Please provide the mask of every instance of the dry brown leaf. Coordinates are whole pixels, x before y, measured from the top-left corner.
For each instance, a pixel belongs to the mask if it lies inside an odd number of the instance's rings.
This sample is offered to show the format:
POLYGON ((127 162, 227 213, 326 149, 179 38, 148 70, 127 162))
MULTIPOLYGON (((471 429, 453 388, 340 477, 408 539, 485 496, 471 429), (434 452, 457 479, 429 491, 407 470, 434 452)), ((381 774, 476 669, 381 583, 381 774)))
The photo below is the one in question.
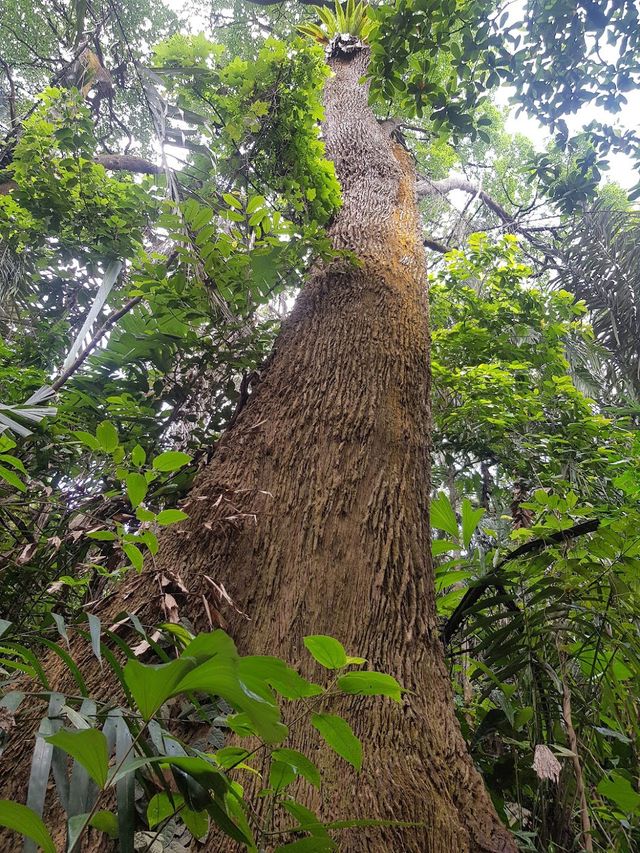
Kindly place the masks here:
POLYGON ((32 542, 25 546, 17 559, 17 563, 20 565, 27 563, 31 558, 37 549, 38 543, 32 542))
POLYGON ((557 783, 562 769, 561 764, 551 750, 545 744, 539 744, 535 746, 533 768, 540 779, 544 780, 547 779, 557 783))

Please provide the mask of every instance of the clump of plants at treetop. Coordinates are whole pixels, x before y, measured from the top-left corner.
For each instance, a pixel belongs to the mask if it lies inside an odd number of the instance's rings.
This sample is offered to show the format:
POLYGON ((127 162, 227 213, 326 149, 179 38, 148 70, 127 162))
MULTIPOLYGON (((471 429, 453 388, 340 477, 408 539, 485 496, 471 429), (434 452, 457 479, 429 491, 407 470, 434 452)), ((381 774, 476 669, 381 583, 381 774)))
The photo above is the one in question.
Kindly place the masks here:
MULTIPOLYGON (((3 652, 25 657, 21 668, 39 681, 39 699, 47 707, 36 738, 27 796, 29 807, 9 800, 0 800, 0 824, 36 842, 47 853, 56 853, 52 836, 43 819, 54 796, 66 815, 68 853, 80 852, 90 827, 118 840, 120 851, 134 850, 134 835, 149 846, 160 837, 166 843, 186 830, 190 836, 203 842, 214 828, 250 851, 338 850, 332 833, 349 828, 416 824, 362 819, 323 822, 296 797, 307 784, 321 791, 323 777, 310 757, 286 745, 289 733, 307 727, 311 738, 333 750, 357 772, 363 764, 363 747, 347 720, 332 711, 332 701, 354 696, 383 697, 401 703, 403 690, 393 676, 361 669, 364 659, 348 655, 340 642, 322 634, 303 639, 309 653, 330 678, 324 686, 307 680, 275 656, 239 656, 231 638, 222 630, 192 636, 182 624, 167 624, 150 637, 135 616, 126 617, 107 629, 92 615, 86 627, 68 626, 58 617, 54 625, 71 651, 41 635, 41 641, 67 665, 74 695, 53 691, 35 654, 11 639, 11 626, 4 622, 3 652), (89 644, 98 660, 115 674, 122 691, 121 701, 92 697, 73 655, 82 637, 89 644), (181 737, 181 731, 196 724, 209 730, 197 747, 181 737), (119 635, 125 625, 139 632, 142 645, 132 649, 119 635), (162 662, 157 664, 142 663, 138 657, 151 647, 162 662), (282 699, 293 704, 286 725, 282 722, 282 699), (222 745, 226 733, 236 734, 236 745, 222 745), (126 657, 123 665, 110 648, 114 643, 126 657), (66 755, 72 759, 71 774, 67 775, 66 755), (249 780, 251 794, 245 794, 244 780, 249 780), (115 796, 116 809, 108 808, 115 796)), ((0 700, 3 736, 20 736, 13 726, 24 696, 19 685, 0 700)))

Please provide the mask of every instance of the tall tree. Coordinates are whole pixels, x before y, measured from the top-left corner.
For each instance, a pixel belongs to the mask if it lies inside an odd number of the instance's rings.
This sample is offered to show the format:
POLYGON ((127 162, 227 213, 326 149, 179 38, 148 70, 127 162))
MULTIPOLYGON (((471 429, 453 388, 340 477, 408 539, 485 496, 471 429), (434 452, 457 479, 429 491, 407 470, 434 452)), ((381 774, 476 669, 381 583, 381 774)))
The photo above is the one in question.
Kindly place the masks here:
MULTIPOLYGON (((155 564, 95 609, 103 620, 127 608, 149 623, 162 617, 157 593, 159 573, 180 576, 190 595, 179 605, 197 628, 206 627, 206 614, 200 603, 210 575, 224 584, 239 609, 230 629, 242 652, 276 653, 299 662, 304 632, 331 633, 361 652, 373 666, 394 674, 409 692, 403 706, 392 712, 380 705, 357 714, 356 731, 371 743, 367 766, 360 776, 338 773, 328 752, 317 760, 329 779, 323 806, 334 818, 362 816, 418 821, 420 828, 375 830, 353 837, 350 850, 512 851, 516 846, 500 823, 469 756, 457 724, 436 621, 429 541, 429 354, 424 253, 418 217, 414 168, 410 157, 375 117, 368 104, 367 72, 370 50, 357 36, 335 35, 327 51, 332 75, 325 85, 324 140, 342 187, 342 207, 329 230, 334 248, 351 254, 314 268, 276 344, 256 390, 234 424, 217 445, 211 462, 198 478, 188 502, 189 520, 162 538, 155 564)), ((228 849, 228 841, 214 842, 207 849, 228 849)))

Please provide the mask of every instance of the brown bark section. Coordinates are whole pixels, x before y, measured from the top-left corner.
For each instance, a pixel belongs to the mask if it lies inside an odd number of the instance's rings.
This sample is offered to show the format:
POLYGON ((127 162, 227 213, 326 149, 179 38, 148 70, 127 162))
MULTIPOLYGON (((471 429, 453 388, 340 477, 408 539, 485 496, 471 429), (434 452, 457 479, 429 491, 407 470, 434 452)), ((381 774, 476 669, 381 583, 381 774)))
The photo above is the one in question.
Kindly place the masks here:
MULTIPOLYGON (((304 634, 327 633, 339 638, 351 653, 366 656, 370 667, 393 674, 409 691, 402 705, 378 698, 346 700, 335 710, 346 715, 365 744, 365 766, 359 775, 325 749, 308 726, 294 729, 290 744, 314 758, 324 772, 323 817, 334 819, 360 817, 421 821, 424 828, 360 830, 342 837, 341 848, 351 853, 516 851, 512 838, 500 824, 459 732, 436 622, 428 524, 429 466, 428 331, 424 257, 415 198, 414 170, 409 155, 386 135, 367 106, 367 88, 359 83, 367 68, 368 49, 356 46, 330 60, 334 75, 326 85, 325 141, 343 188, 344 205, 331 230, 336 247, 353 250, 359 265, 344 260, 314 271, 279 337, 264 377, 230 431, 220 440, 210 466, 201 474, 187 507, 191 518, 164 537, 156 569, 168 575, 178 571, 190 592, 179 605, 199 629, 208 629, 201 600, 211 592, 205 574, 224 585, 250 621, 231 611, 229 629, 243 653, 276 654, 318 678, 301 643, 304 634)), ((119 611, 136 609, 143 621, 154 623, 162 618, 157 572, 147 571, 127 584, 100 614, 103 621, 119 611)), ((231 850, 228 841, 211 840, 205 850, 231 850)), ((298 797, 317 807, 311 792, 301 782, 298 797)))

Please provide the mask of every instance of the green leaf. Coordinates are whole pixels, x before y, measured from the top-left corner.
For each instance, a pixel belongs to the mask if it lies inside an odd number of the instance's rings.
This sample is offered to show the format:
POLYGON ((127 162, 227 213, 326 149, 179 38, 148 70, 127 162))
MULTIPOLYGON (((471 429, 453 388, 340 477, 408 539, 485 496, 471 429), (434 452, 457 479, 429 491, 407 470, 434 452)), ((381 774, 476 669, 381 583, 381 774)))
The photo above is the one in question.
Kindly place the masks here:
POLYGON ((454 537, 458 537, 458 523, 453 509, 447 497, 444 493, 439 493, 436 498, 432 500, 430 508, 431 525, 435 528, 442 530, 454 537))
POLYGON ((90 825, 106 834, 113 839, 117 839, 119 835, 118 821, 117 817, 113 812, 106 810, 97 811, 90 821, 90 825))
POLYGON ((280 791, 286 787, 295 780, 297 774, 294 768, 287 763, 273 759, 270 766, 269 783, 270 787, 275 791, 280 791))
POLYGON ((444 553, 455 550, 459 550, 460 546, 448 540, 440 539, 436 539, 432 541, 432 556, 438 556, 444 553))
POLYGON ((259 195, 253 195, 248 203, 246 210, 247 214, 252 214, 259 208, 265 205, 266 201, 264 197, 259 195))
POLYGON ((119 442, 117 430, 110 421, 102 421, 98 426, 96 430, 96 438, 101 449, 110 453, 114 451, 118 446, 119 442))
POLYGON ((156 520, 161 525, 168 525, 176 523, 186 519, 189 517, 187 513, 177 509, 167 509, 158 513, 156 520))
POLYGON ((462 535, 464 547, 468 548, 473 534, 485 513, 485 509, 481 508, 475 509, 466 497, 462 502, 461 510, 462 522, 462 535))
POLYGON ((77 731, 62 729, 54 735, 44 738, 50 743, 68 753, 82 766, 102 790, 105 786, 108 773, 109 758, 106 738, 102 732, 93 728, 77 731))
POLYGON ((223 198, 227 205, 228 205, 232 208, 242 210, 242 205, 240 201, 236 197, 229 193, 223 193, 223 198))
POLYGON ((311 720, 312 724, 318 731, 330 747, 339 755, 351 764, 356 770, 360 770, 362 765, 362 745, 360 741, 355 735, 350 725, 342 718, 337 715, 314 713, 311 720))
POLYGON ((84 444, 93 450, 97 450, 100 448, 100 444, 96 437, 90 433, 83 431, 74 431, 72 434, 77 438, 84 444))
POLYGON ((608 778, 601 780, 597 787, 598 792, 616 804, 623 813, 630 815, 635 815, 640 814, 640 795, 632 786, 629 780, 615 771, 610 774, 608 778))
POLYGON ((17 832, 31 839, 47 853, 57 853, 51 836, 41 818, 31 809, 23 805, 7 800, 0 800, 0 825, 17 832))
POLYGON ((392 676, 384 673, 365 671, 355 671, 346 674, 338 678, 337 685, 342 692, 355 695, 378 695, 387 696, 400 703, 402 699, 402 689, 396 679, 392 676))
POLYGON ((146 458, 146 453, 144 449, 138 444, 136 444, 131 453, 131 458, 132 464, 136 466, 141 466, 145 464, 146 458))
POLYGON ((198 811, 185 807, 180 812, 180 816, 195 839, 201 840, 208 834, 209 828, 209 816, 206 810, 198 811))
POLYGON ((184 799, 180 793, 168 793, 163 791, 153 796, 149 802, 147 810, 147 820, 148 826, 152 829, 160 823, 175 814, 178 808, 183 805, 184 799))
POLYGON ((134 510, 145 498, 148 490, 148 485, 144 476, 138 472, 128 473, 126 480, 126 488, 129 499, 134 510))
POLYGON ((137 546, 130 543, 125 543, 122 547, 123 551, 128 558, 131 564, 138 572, 142 571, 144 560, 143 554, 137 546))
POLYGON ((186 453, 178 451, 165 451, 154 458, 153 463, 153 468, 159 471, 166 472, 170 472, 178 470, 186 465, 191 461, 191 457, 186 453))
POLYGON ((250 837, 241 829, 233 821, 219 802, 213 801, 207 807, 208 812, 218 826, 228 835, 235 840, 251 848, 252 843, 250 837))
POLYGON ((316 814, 304 805, 294 800, 283 800, 281 804, 285 810, 289 812, 299 824, 301 828, 313 835, 324 837, 329 837, 328 832, 325 827, 316 814))
POLYGON ((303 641, 306 648, 317 662, 327 669, 338 669, 347 665, 347 656, 343 645, 337 640, 329 636, 323 635, 313 635, 305 637, 303 641))
POLYGON ((110 787, 142 767, 156 764, 167 767, 176 768, 194 780, 205 790, 212 790, 219 796, 225 793, 228 786, 227 778, 213 767, 211 763, 204 758, 180 755, 146 756, 128 759, 122 766, 113 773, 109 780, 110 787))
POLYGON ((156 514, 145 508, 140 506, 138 506, 136 510, 136 517, 139 521, 144 522, 153 522, 156 518, 156 514))
POLYGON ((183 657, 165 664, 155 665, 145 665, 134 659, 128 660, 124 668, 124 678, 138 709, 145 720, 149 720, 162 705, 168 699, 173 695, 179 682, 195 665, 195 659, 183 657))
POLYGON ((23 474, 26 475, 27 471, 22 461, 18 458, 14 456, 6 454, 0 454, 0 460, 7 463, 9 465, 18 470, 23 474))
POLYGON ((0 466, 0 478, 2 479, 22 492, 26 492, 26 486, 15 472, 1 465, 0 466))
POLYGON ((246 674, 263 680, 284 697, 288 699, 298 699, 318 695, 324 692, 322 687, 306 680, 279 658, 268 656, 246 656, 239 659, 239 667, 241 675, 246 674))
POLYGON ((321 779, 319 771, 313 762, 303 754, 296 750, 288 748, 278 748, 272 753, 272 757, 278 761, 288 765, 294 770, 297 775, 301 775, 315 787, 319 789, 321 785, 321 779))
MULTIPOLYGON (((221 697, 237 709, 247 714, 259 736, 269 743, 280 742, 286 735, 287 729, 280 721, 280 710, 273 700, 273 696, 262 681, 244 676, 240 678, 240 672, 236 660, 223 656, 218 656, 205 662, 188 673, 176 687, 176 692, 187 692, 196 691, 221 697)), ((199 636, 185 648, 185 654, 190 654, 192 646, 198 642, 199 636)))

